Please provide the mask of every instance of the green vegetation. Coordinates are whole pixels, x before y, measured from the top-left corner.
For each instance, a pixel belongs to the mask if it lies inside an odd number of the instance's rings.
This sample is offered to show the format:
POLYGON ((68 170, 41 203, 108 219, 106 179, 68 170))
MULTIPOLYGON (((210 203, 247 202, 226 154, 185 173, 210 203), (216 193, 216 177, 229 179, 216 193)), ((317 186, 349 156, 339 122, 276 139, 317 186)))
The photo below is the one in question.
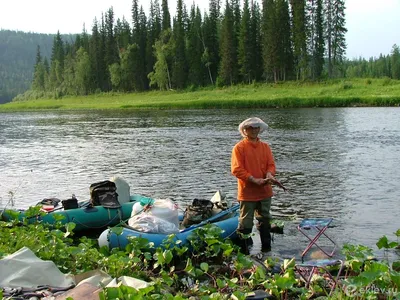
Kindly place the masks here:
MULTIPOLYGON (((0 259, 24 247, 29 247, 40 259, 53 261, 62 272, 76 275, 95 269, 101 270, 113 277, 130 276, 150 282, 150 286, 139 290, 125 286, 103 289, 100 299, 187 299, 191 297, 198 299, 245 299, 247 293, 256 290, 264 290, 271 294, 274 299, 307 299, 330 295, 328 299, 345 299, 356 296, 356 299, 396 299, 400 294, 400 260, 391 261, 387 257, 382 261, 374 260, 372 249, 364 246, 345 245, 342 250, 345 260, 345 269, 340 275, 340 284, 332 291, 327 277, 314 275, 308 288, 295 271, 296 263, 295 259, 290 259, 280 262, 275 258, 269 258, 264 261, 256 260, 239 252, 238 247, 229 240, 225 240, 220 237, 221 229, 211 224, 196 230, 190 238, 190 247, 183 246, 178 242, 173 242, 172 236, 164 242, 164 248, 153 249, 146 239, 133 238, 126 248, 109 250, 104 247, 99 249, 95 240, 86 237, 74 238, 72 232, 74 223, 65 224, 65 228, 52 229, 40 223, 27 225, 16 221, 7 223, 0 221, 0 259)), ((378 248, 389 252, 399 248, 400 229, 395 233, 398 241, 391 241, 384 235, 377 243, 378 248)), ((333 274, 336 269, 330 269, 333 274)))
MULTIPOLYGON (((138 0, 132 0, 131 20, 116 18, 112 7, 95 19, 88 32, 83 24, 82 33, 74 35, 63 35, 59 32, 49 35, 0 30, 0 51, 4 50, 0 58, 0 103, 7 102, 29 89, 20 99, 52 98, 57 99, 67 96, 82 96, 114 93, 148 92, 154 90, 176 90, 181 92, 187 90, 229 87, 246 84, 252 89, 254 84, 292 82, 300 85, 305 81, 315 82, 328 79, 377 78, 400 79, 400 48, 394 43, 389 55, 368 58, 346 59, 346 43, 345 0, 290 1, 286 0, 244 1, 242 6, 239 0, 225 1, 209 0, 209 11, 201 12, 196 3, 187 8, 181 0, 177 2, 175 17, 171 19, 167 0, 151 0, 148 15, 144 12, 138 0)), ((358 99, 359 95, 352 95, 350 99, 329 95, 338 98, 333 100, 315 96, 309 101, 304 101, 304 96, 298 97, 288 94, 265 98, 246 98, 247 103, 228 103, 229 107, 321 106, 366 105, 392 105, 378 99, 358 99)), ((217 91, 203 102, 202 96, 194 95, 197 103, 175 103, 174 107, 226 107, 227 102, 220 98, 217 91)), ((146 105, 127 102, 122 107, 171 107, 163 99, 162 104, 146 101, 146 105)), ((68 105, 38 103, 31 107, 64 108, 68 105)), ((116 108, 112 100, 109 108, 116 108)))
POLYGON ((240 85, 218 89, 201 89, 193 91, 154 91, 128 94, 106 93, 95 95, 71 97, 65 97, 61 99, 48 99, 24 100, 22 96, 9 103, 0 105, 0 111, 42 110, 46 109, 53 110, 94 109, 191 109, 226 108, 288 108, 311 107, 338 107, 361 106, 398 106, 400 102, 400 81, 387 79, 361 79, 349 81, 332 81, 321 83, 306 83, 288 82, 280 84, 266 84, 240 85))

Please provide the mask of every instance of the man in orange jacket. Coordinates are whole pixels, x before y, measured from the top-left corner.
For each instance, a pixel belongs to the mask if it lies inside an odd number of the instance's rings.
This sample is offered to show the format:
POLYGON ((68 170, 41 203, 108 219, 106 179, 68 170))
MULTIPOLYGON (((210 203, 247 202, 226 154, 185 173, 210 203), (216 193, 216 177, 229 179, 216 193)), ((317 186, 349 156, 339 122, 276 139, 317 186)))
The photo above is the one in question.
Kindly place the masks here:
MULTIPOLYGON (((271 148, 267 143, 260 140, 258 135, 267 129, 268 125, 259 118, 253 117, 242 122, 239 126, 239 131, 244 138, 235 145, 232 151, 231 164, 231 173, 237 178, 238 184, 238 192, 237 197, 240 204, 240 212, 238 230, 239 236, 248 235, 252 232, 254 216, 258 222, 257 227, 260 233, 262 248, 262 252, 267 252, 271 251, 271 235, 270 214, 271 200, 273 193, 271 183, 275 175, 275 164, 271 148)), ((241 246, 242 252, 249 254, 248 247, 252 242, 251 238, 241 239, 241 246)))

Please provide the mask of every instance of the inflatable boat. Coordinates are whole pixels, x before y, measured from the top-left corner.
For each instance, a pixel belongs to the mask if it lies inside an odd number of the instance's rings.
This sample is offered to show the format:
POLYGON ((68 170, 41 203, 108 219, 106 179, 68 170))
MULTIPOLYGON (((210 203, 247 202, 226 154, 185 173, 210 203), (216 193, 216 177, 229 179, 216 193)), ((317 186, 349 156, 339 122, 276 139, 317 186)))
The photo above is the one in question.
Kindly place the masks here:
POLYGON ((93 229, 103 229, 110 226, 114 226, 130 218, 133 205, 138 201, 145 201, 150 198, 138 194, 130 195, 130 201, 122 204, 117 208, 108 208, 101 206, 91 206, 89 201, 81 202, 74 208, 63 207, 57 208, 47 211, 43 211, 37 215, 28 217, 27 214, 27 210, 14 210, 6 209, 0 213, 1 219, 3 221, 11 221, 15 219, 21 221, 26 220, 30 224, 37 222, 52 224, 59 222, 62 224, 66 224, 73 221, 76 225, 74 232, 83 231, 93 229))
MULTIPOLYGON (((199 228, 208 224, 213 224, 221 228, 223 231, 221 235, 224 238, 236 238, 236 230, 238 226, 239 205, 235 205, 203 221, 198 224, 194 224, 187 228, 181 230, 177 233, 174 233, 174 241, 180 240, 183 244, 187 244, 189 235, 193 233, 195 229, 199 228)), ((121 234, 117 234, 111 229, 107 229, 103 231, 98 239, 98 243, 100 247, 105 246, 109 248, 117 248, 124 249, 129 242, 130 238, 138 237, 146 239, 153 244, 155 248, 162 246, 163 242, 168 238, 170 234, 163 233, 145 232, 130 228, 124 227, 121 234)))

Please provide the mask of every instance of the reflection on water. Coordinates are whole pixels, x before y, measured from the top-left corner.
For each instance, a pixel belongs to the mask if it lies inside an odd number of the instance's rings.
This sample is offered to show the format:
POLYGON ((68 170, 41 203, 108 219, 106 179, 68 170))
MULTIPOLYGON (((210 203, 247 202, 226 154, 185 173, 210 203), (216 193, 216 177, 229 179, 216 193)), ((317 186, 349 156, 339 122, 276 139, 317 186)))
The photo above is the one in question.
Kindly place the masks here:
POLYGON ((293 254, 298 254, 307 241, 297 233, 296 226, 302 218, 335 217, 335 227, 328 231, 341 244, 345 243, 362 244, 373 247, 379 237, 386 235, 394 240, 393 232, 400 228, 398 204, 399 200, 400 164, 399 152, 400 136, 399 108, 363 108, 317 109, 267 110, 220 110, 113 112, 53 112, 0 114, 0 196, 1 206, 6 205, 12 191, 17 207, 27 207, 47 197, 68 198, 73 192, 81 200, 89 199, 89 185, 118 174, 130 183, 132 193, 140 193, 156 198, 170 198, 178 201, 183 207, 194 198, 210 198, 216 190, 221 189, 233 200, 236 196, 236 181, 230 174, 230 156, 232 147, 241 138, 236 126, 243 120, 251 116, 261 117, 271 126, 264 138, 270 142, 276 159, 279 178, 291 192, 285 193, 277 188, 272 210, 275 217, 286 220, 285 235, 275 237, 276 245, 293 254))

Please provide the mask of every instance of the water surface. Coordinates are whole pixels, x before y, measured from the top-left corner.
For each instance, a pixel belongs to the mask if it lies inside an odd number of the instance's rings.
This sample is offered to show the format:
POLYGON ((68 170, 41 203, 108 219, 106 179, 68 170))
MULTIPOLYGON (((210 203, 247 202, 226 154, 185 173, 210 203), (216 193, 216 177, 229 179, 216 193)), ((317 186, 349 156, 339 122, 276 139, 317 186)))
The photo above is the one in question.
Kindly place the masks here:
POLYGON ((73 112, 0 113, 0 207, 8 205, 11 193, 17 208, 27 207, 45 198, 54 197, 67 200, 74 193, 80 201, 89 199, 89 187, 91 183, 108 179, 118 174, 130 184, 131 193, 140 193, 155 198, 168 198, 178 201, 183 208, 195 198, 209 199, 216 190, 223 190, 231 200, 236 201, 236 180, 230 173, 230 157, 232 146, 241 139, 237 129, 239 122, 251 116, 257 116, 269 123, 270 129, 260 137, 270 143, 274 153, 278 172, 277 176, 289 189, 288 194, 276 187, 272 210, 274 216, 285 221, 285 235, 275 236, 275 247, 285 253, 298 255, 308 242, 295 228, 303 218, 333 217, 335 226, 328 231, 340 245, 347 243, 367 245, 376 249, 375 244, 381 236, 386 235, 391 239, 395 239, 393 232, 400 228, 399 192, 400 172, 400 108, 315 108, 311 109, 263 110, 201 110, 179 111, 101 112, 97 111, 73 112))

